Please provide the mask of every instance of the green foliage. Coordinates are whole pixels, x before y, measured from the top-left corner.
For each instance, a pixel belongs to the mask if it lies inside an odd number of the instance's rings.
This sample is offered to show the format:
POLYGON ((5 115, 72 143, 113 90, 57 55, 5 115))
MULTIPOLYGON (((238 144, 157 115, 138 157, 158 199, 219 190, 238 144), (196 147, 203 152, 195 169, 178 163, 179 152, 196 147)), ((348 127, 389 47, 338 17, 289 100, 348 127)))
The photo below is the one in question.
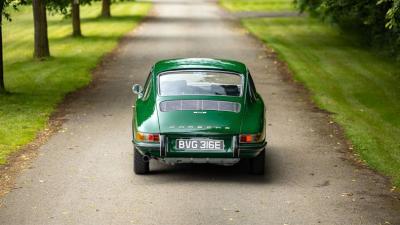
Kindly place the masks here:
POLYGON ((52 57, 43 61, 39 61, 32 58, 33 35, 32 6, 21 6, 18 12, 14 13, 12 23, 4 22, 4 40, 6 44, 4 49, 5 75, 5 81, 8 91, 13 94, 0 94, 0 164, 4 164, 9 154, 17 150, 34 139, 37 132, 44 129, 50 115, 56 106, 66 94, 88 84, 91 79, 91 70, 96 66, 103 55, 113 49, 122 35, 131 30, 137 25, 139 20, 149 11, 150 4, 146 3, 124 2, 111 5, 115 17, 107 19, 98 18, 101 7, 101 2, 96 2, 89 6, 81 7, 82 17, 82 27, 85 31, 85 38, 70 38, 71 28, 69 19, 64 19, 62 15, 49 15, 48 20, 49 41, 52 48, 52 57))
POLYGON ((386 51, 394 55, 399 55, 400 45, 400 0, 295 0, 302 11, 307 11, 320 16, 324 19, 328 20, 340 25, 343 29, 355 31, 360 34, 366 41, 368 43, 379 48, 384 47, 386 51))
MULTIPOLYGON (((71 0, 48 0, 46 6, 47 10, 54 14, 54 13, 58 13, 68 16, 71 14, 71 0)), ((80 5, 89 5, 95 0, 78 0, 80 5)))
MULTIPOLYGON (((71 15, 70 14, 71 8, 71 1, 73 0, 44 0, 46 1, 46 5, 47 11, 51 14, 61 14, 67 16, 71 15)), ((99 1, 101 0, 78 0, 79 4, 82 5, 90 5, 92 2, 99 1)), ((21 3, 16 5, 30 5, 32 4, 32 0, 5 0, 8 1, 21 1, 21 3)))
MULTIPOLYGON (((0 16, 5 18, 10 21, 11 19, 10 14, 7 10, 8 8, 12 8, 16 11, 18 6, 26 3, 26 1, 24 0, 0 0, 0 16)), ((1 22, 1 18, 0 20, 1 22)))

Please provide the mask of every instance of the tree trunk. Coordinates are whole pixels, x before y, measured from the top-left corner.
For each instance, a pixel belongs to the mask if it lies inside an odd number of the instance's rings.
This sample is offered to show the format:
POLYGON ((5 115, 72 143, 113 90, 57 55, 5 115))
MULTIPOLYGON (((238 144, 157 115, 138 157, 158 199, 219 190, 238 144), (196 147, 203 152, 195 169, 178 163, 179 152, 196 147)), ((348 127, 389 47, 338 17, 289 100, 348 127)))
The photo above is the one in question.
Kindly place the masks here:
POLYGON ((80 13, 80 9, 79 0, 71 0, 72 8, 72 21, 73 31, 72 36, 77 37, 83 36, 82 35, 81 30, 80 13))
MULTIPOLYGON (((2 15, 0 15, 0 93, 4 92, 5 90, 4 77, 3 60, 3 49, 2 32, 2 15)), ((1 14, 3 12, 1 11, 0 11, 1 14)))
POLYGON ((4 92, 5 90, 4 77, 3 60, 3 49, 2 32, 2 21, 4 5, 4 2, 2 2, 0 6, 0 93, 4 92))
POLYGON ((111 17, 110 7, 111 5, 111 0, 102 0, 102 11, 101 16, 107 18, 111 17))
POLYGON ((42 58, 49 57, 50 55, 48 40, 47 23, 46 9, 46 5, 45 0, 32 0, 33 9, 34 25, 34 57, 37 58, 42 58))

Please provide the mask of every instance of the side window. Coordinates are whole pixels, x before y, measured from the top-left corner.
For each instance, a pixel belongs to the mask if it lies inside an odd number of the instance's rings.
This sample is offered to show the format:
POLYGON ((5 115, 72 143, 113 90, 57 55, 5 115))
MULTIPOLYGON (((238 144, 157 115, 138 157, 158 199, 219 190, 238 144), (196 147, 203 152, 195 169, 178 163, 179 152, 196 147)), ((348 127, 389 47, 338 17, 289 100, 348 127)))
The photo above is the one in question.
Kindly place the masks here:
POLYGON ((150 74, 149 74, 144 86, 144 99, 147 99, 149 95, 151 87, 151 82, 152 84, 151 79, 152 81, 151 76, 151 71, 150 74))
POLYGON ((250 73, 250 71, 248 76, 249 82, 249 93, 251 98, 254 99, 256 98, 256 88, 254 82, 250 73))

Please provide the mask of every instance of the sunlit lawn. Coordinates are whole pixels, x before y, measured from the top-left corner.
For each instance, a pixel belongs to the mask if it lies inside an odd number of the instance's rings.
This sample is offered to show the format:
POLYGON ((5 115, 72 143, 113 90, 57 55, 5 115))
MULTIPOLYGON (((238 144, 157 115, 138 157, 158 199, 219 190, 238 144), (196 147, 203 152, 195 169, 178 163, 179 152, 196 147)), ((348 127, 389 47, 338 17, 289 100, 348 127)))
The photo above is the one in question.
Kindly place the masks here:
POLYGON ((70 19, 65 19, 61 16, 53 15, 48 17, 50 47, 52 58, 44 61, 33 60, 33 23, 31 7, 22 7, 19 12, 12 14, 13 22, 4 22, 4 55, 6 88, 12 94, 0 95, 0 164, 5 163, 8 155, 35 138, 36 134, 45 127, 50 114, 54 111, 55 106, 62 100, 66 93, 70 92, 86 85, 91 81, 90 71, 94 68, 104 54, 111 51, 116 45, 121 36, 134 28, 138 22, 149 10, 150 4, 146 3, 124 2, 112 4, 112 19, 98 19, 101 7, 100 2, 81 8, 83 38, 70 38, 71 28, 70 19))
POLYGON ((222 0, 220 1, 223 6, 229 10, 234 11, 291 11, 295 10, 295 5, 292 0, 222 0))

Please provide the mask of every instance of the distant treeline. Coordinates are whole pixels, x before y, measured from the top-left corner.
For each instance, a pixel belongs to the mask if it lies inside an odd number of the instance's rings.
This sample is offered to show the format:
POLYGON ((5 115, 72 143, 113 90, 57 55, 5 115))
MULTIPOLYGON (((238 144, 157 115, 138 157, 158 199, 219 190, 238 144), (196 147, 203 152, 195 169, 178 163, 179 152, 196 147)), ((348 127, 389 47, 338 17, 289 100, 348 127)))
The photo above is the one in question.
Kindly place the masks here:
POLYGON ((400 59, 400 0, 295 0, 295 1, 302 11, 308 11, 311 15, 318 16, 323 19, 327 20, 339 25, 342 29, 347 30, 355 31, 361 35, 366 43, 372 46, 380 48, 390 54, 395 55, 400 59))

